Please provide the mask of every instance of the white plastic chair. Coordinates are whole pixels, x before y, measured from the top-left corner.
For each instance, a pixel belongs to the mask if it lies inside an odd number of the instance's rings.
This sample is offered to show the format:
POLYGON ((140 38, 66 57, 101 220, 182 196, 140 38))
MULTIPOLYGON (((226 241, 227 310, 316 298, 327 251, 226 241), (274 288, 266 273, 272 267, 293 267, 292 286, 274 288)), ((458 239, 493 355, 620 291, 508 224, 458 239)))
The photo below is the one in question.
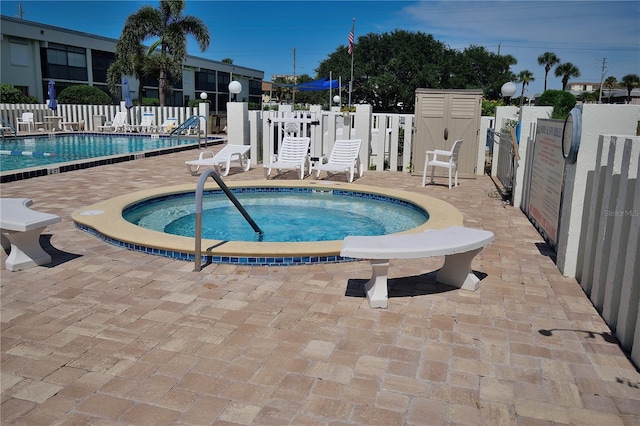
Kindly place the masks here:
POLYGON ((157 127, 154 123, 155 119, 155 114, 152 112, 146 112, 142 114, 140 123, 136 125, 131 125, 130 128, 133 131, 144 132, 149 133, 157 131, 157 127))
POLYGON ((283 169, 290 169, 299 170, 300 174, 300 179, 304 178, 306 167, 308 163, 308 154, 310 142, 310 137, 284 137, 278 153, 279 154, 271 156, 271 162, 263 165, 265 172, 265 178, 270 177, 272 168, 279 171, 283 169))
POLYGON ((458 160, 459 152, 463 142, 463 140, 456 140, 452 146, 450 151, 438 150, 430 151, 426 151, 426 155, 423 174, 422 184, 423 188, 426 184, 427 167, 431 166, 431 179, 430 183, 434 184, 434 172, 436 167, 446 168, 448 171, 448 185, 450 190, 452 186, 452 173, 455 173, 455 186, 458 186, 458 160))
POLYGON ((171 130, 177 126, 177 118, 173 117, 170 117, 165 119, 165 120, 159 127, 160 132, 165 133, 165 134, 170 132, 171 130))
POLYGON ((103 131, 107 129, 112 129, 113 132, 117 132, 119 128, 123 131, 125 131, 127 127, 126 118, 127 120, 127 112, 117 112, 111 124, 107 124, 103 126, 98 126, 98 131, 103 131))
POLYGON ((315 171, 315 178, 318 179, 321 171, 326 171, 328 175, 335 173, 346 172, 348 182, 352 182, 355 174, 355 170, 358 169, 359 177, 363 176, 363 166, 359 159, 359 155, 361 144, 361 139, 340 139, 336 140, 327 162, 323 163, 324 157, 320 158, 317 163, 310 167, 315 171))
POLYGON ((17 117, 16 120, 17 126, 19 131, 21 125, 23 126, 27 125, 27 131, 31 131, 32 126, 34 126, 34 113, 32 112, 23 112, 21 117, 17 117))
POLYGON ((222 176, 227 176, 231 166, 231 162, 235 161, 239 164, 243 171, 248 171, 250 167, 250 159, 246 156, 250 149, 250 145, 239 145, 229 144, 224 147, 216 154, 209 150, 203 151, 199 154, 198 160, 190 160, 185 162, 190 175, 195 176, 201 167, 213 167, 216 172, 222 176))

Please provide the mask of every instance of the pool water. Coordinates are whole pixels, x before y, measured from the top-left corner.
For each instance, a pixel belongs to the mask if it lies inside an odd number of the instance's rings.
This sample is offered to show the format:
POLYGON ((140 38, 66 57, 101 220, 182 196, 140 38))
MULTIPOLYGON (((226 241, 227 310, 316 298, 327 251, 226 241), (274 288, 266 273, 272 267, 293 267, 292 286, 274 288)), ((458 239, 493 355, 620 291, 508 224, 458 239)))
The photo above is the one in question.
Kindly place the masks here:
MULTIPOLYGON (((292 192, 258 192, 244 191, 234 194, 264 233, 261 242, 296 242, 341 240, 350 235, 384 235, 412 229, 425 223, 429 216, 424 210, 412 204, 386 197, 347 191, 335 191, 317 192, 307 188, 292 192)), ((125 220, 148 229, 180 236, 195 237, 195 195, 182 195, 139 203, 126 209, 123 213, 125 220)), ((203 197, 202 224, 202 238, 227 241, 259 241, 259 237, 231 202, 219 191, 213 191, 203 197)))
POLYGON ((136 136, 84 134, 72 134, 74 135, 44 136, 12 139, 6 138, 0 143, 0 172, 67 162, 121 154, 128 154, 194 143, 193 140, 166 137, 152 138, 148 136, 136 136))

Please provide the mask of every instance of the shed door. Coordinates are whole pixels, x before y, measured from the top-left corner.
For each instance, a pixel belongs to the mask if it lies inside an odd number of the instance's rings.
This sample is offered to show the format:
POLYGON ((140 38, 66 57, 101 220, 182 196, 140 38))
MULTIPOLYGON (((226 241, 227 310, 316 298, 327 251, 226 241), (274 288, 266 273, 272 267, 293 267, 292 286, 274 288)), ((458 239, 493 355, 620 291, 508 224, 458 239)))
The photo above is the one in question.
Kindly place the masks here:
MULTIPOLYGON (((438 149, 450 150, 455 140, 460 139, 464 141, 459 157, 458 173, 459 177, 475 178, 476 167, 480 108, 481 97, 477 95, 450 93, 429 93, 427 94, 418 94, 416 101, 416 129, 413 158, 414 164, 414 174, 421 175, 423 171, 425 159, 425 151, 438 149)), ((435 168, 436 176, 447 176, 447 171, 441 168, 435 168)))
POLYGON ((416 101, 416 134, 415 149, 413 158, 415 166, 414 170, 415 174, 422 174, 425 160, 425 150, 446 149, 443 137, 445 127, 445 118, 447 113, 448 103, 448 95, 443 93, 435 93, 428 96, 420 95, 416 101))

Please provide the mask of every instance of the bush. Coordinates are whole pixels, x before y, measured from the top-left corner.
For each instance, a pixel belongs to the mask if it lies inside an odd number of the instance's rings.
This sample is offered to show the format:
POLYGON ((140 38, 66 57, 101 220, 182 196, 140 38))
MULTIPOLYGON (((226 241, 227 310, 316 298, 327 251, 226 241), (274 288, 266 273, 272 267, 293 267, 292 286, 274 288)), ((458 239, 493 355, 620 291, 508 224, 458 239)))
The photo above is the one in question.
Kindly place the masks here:
POLYGON ((91 105, 112 105, 112 98, 106 93, 97 87, 84 85, 76 85, 68 87, 61 91, 57 97, 58 103, 68 104, 91 105))
POLYGON ((211 101, 207 99, 208 100, 196 99, 189 100, 188 107, 194 108, 198 108, 200 103, 206 103, 210 105, 211 107, 211 101))
POLYGON ((576 104, 576 97, 569 92, 558 90, 547 90, 537 99, 536 105, 541 106, 553 106, 552 118, 565 120, 571 110, 576 104))
POLYGON ((31 104, 37 104, 41 103, 39 99, 35 97, 31 96, 24 95, 20 90, 11 85, 7 84, 0 84, 0 103, 5 103, 16 104, 20 103, 31 104))
POLYGON ((159 99, 157 98, 142 98, 142 106, 159 106, 160 104, 159 99))
POLYGON ((500 100, 487 100, 483 99, 482 102, 482 111, 481 115, 484 116, 490 116, 495 117, 496 113, 496 108, 499 106, 504 106, 504 102, 500 100))

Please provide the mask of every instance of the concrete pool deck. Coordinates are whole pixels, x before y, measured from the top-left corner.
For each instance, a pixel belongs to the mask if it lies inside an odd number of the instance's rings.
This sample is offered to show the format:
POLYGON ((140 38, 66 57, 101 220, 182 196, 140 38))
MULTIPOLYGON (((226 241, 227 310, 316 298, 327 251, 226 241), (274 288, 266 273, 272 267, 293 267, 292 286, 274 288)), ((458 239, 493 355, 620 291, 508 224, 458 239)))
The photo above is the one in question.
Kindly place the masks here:
MULTIPOLYGON (((72 212, 120 194, 158 187, 198 182, 185 171, 184 161, 198 157, 196 149, 172 154, 0 184, 2 197, 30 197, 36 210, 60 215, 63 222, 47 227, 53 264, 17 272, 5 271, 6 252, 1 254, 0 289, 2 343, 0 423, 5 424, 330 424, 517 424, 634 425, 640 423, 640 374, 625 355, 575 279, 562 277, 553 261, 552 252, 519 209, 502 203, 489 176, 462 181, 451 191, 443 184, 421 188, 421 177, 397 172, 366 172, 355 184, 397 189, 440 198, 462 211, 465 226, 491 230, 497 237, 472 263, 482 280, 478 292, 468 292, 435 283, 434 278, 442 259, 392 261, 390 269, 390 297, 388 310, 370 309, 361 287, 371 274, 368 261, 287 267, 209 265, 193 273, 193 263, 128 251, 109 244, 73 227, 72 212)), ((233 168, 226 182, 263 179, 262 166, 243 173, 233 168)), ((279 178, 295 181, 294 173, 279 178)))

